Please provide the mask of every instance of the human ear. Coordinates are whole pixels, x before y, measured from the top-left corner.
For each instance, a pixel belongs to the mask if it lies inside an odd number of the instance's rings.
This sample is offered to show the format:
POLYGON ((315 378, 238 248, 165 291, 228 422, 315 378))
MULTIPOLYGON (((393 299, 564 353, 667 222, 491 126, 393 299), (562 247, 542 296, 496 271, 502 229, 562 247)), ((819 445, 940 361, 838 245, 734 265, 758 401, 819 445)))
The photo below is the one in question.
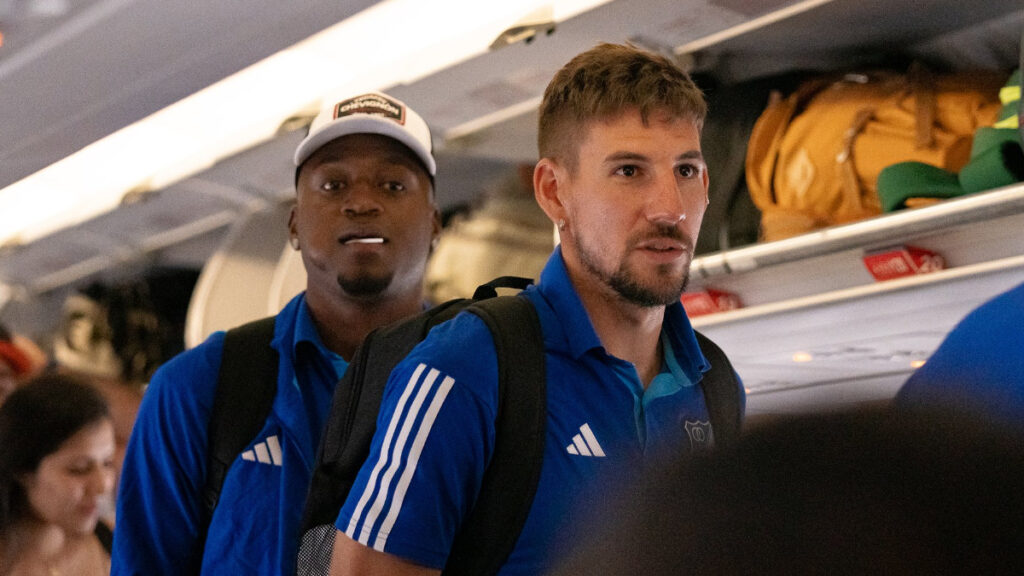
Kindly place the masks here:
POLYGON ((296 207, 293 203, 292 209, 291 207, 288 223, 289 233, 289 244, 293 250, 299 250, 300 247, 299 242, 296 221, 296 207))
POLYGON ((442 220, 440 210, 435 206, 432 216, 432 227, 430 249, 428 254, 432 254, 439 241, 442 230, 442 220))
POLYGON ((565 184, 568 177, 567 171, 552 158, 542 158, 534 168, 533 180, 535 197, 539 205, 553 222, 564 222, 566 218, 566 211, 562 196, 565 190, 565 184))

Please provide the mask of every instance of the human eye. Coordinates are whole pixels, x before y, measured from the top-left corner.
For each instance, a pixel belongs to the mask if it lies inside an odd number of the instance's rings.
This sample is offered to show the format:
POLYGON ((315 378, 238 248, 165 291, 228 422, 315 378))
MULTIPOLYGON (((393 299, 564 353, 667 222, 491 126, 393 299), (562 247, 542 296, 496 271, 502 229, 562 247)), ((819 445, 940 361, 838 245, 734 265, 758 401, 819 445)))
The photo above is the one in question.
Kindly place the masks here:
POLYGON ((343 188, 343 184, 340 180, 334 179, 326 179, 320 184, 319 189, 324 192, 331 193, 337 192, 343 188))
POLYGON ((639 173, 639 168, 635 165, 624 165, 619 167, 614 171, 615 175, 631 178, 637 176, 639 173))
POLYGON ((702 173, 703 169, 701 165, 689 163, 679 165, 676 169, 680 177, 687 179, 691 179, 698 178, 702 173))
POLYGON ((403 182, 395 180, 384 181, 383 187, 387 192, 394 193, 404 192, 408 188, 403 182))
POLYGON ((88 463, 84 462, 73 462, 66 467, 66 471, 73 476, 82 476, 87 475, 90 471, 91 467, 88 463))

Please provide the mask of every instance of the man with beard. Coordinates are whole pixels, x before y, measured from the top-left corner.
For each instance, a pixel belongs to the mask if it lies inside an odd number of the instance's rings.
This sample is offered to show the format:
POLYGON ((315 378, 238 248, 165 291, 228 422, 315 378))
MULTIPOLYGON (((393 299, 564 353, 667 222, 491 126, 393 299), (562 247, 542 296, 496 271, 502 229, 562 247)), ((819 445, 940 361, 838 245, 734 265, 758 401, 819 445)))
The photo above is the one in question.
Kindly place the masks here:
MULTIPOLYGON (((533 178, 536 199, 560 232, 561 241, 542 272, 539 284, 522 293, 537 309, 544 337, 547 380, 547 418, 543 467, 533 503, 520 535, 500 574, 543 574, 572 545, 583 516, 592 516, 602 503, 592 492, 676 455, 706 448, 714 441, 701 379, 709 368, 678 298, 687 282, 695 241, 707 203, 708 176, 699 141, 706 108, 702 95, 684 71, 664 57, 626 46, 603 44, 577 56, 558 72, 546 90, 539 112, 539 160, 533 178)), ((494 448, 498 392, 496 353, 488 328, 477 316, 465 313, 436 328, 391 373, 371 451, 339 515, 331 569, 332 575, 437 574, 446 564, 454 538, 475 501, 494 448)))
POLYGON ((203 499, 207 472, 210 423, 226 334, 217 332, 202 344, 177 356, 156 372, 145 395, 126 455, 118 500, 112 574, 293 574, 300 518, 320 437, 335 386, 362 340, 373 329, 423 311, 423 280, 427 259, 441 228, 433 191, 435 168, 429 128, 418 114, 393 97, 374 93, 330 103, 316 119, 295 152, 296 200, 288 222, 290 245, 301 252, 308 286, 275 317, 273 339, 252 352, 252 356, 277 353, 277 389, 263 427, 228 468, 212 518, 207 519, 203 499))

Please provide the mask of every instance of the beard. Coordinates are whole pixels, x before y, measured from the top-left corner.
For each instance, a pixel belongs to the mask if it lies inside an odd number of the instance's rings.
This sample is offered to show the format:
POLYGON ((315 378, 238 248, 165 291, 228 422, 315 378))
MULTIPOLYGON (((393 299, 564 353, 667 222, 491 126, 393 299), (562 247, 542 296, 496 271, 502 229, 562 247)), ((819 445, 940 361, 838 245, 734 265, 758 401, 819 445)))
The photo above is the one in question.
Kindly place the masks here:
POLYGON ((689 267, 693 252, 692 242, 682 236, 676 228, 659 226, 656 233, 630 243, 632 244, 651 238, 669 238, 684 244, 688 257, 681 274, 673 274, 674 266, 667 264, 657 266, 654 270, 656 279, 645 283, 640 275, 631 270, 625 259, 620 262, 618 268, 610 272, 602 269, 597 258, 582 239, 577 240, 577 249, 581 262, 586 269, 603 283, 611 288, 625 301, 644 308, 663 306, 667 306, 679 300, 688 283, 689 277, 689 267))
POLYGON ((380 295, 391 285, 392 275, 380 276, 374 276, 362 275, 351 277, 347 277, 339 274, 337 278, 337 282, 340 288, 347 294, 354 297, 361 298, 375 297, 380 295))

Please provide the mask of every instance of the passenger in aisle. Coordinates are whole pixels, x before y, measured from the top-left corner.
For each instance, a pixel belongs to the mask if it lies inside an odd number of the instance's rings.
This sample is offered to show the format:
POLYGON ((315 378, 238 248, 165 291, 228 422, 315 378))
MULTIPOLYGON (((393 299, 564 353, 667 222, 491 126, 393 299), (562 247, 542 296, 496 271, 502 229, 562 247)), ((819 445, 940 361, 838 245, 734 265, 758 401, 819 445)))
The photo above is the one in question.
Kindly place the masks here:
POLYGON ((301 252, 308 286, 276 316, 272 343, 252 350, 252 355, 278 354, 277 392, 263 428, 231 465, 209 524, 204 520, 204 489, 208 467, 208 433, 225 336, 219 331, 201 345, 174 358, 157 371, 145 395, 126 458, 119 494, 113 574, 288 574, 294 571, 300 518, 316 450, 335 386, 363 337, 373 329, 424 309, 423 278, 427 259, 441 228, 432 186, 436 168, 429 127, 417 113, 391 96, 373 93, 328 102, 293 155, 296 168, 296 200, 288 223, 291 247, 301 252))
POLYGON ((66 374, 52 373, 40 376, 18 388, 0 408, 0 562, 0 574, 35 574, 97 576, 110 574, 110 529, 99 520, 114 487, 114 429, 108 406, 99 391, 89 383, 66 374))
MULTIPOLYGON (((548 380, 546 446, 540 482, 523 529, 501 574, 540 574, 550 567, 573 538, 580 496, 590 487, 618 474, 642 474, 643 468, 667 455, 700 451, 738 430, 744 392, 736 379, 729 382, 738 400, 733 421, 710 422, 701 382, 708 365, 678 299, 686 283, 696 238, 707 203, 708 177, 700 146, 700 132, 706 108, 702 95, 684 71, 666 58, 628 46, 602 44, 577 56, 557 73, 546 90, 540 110, 539 137, 540 160, 533 173, 534 196, 559 231, 562 242, 549 259, 537 285, 522 293, 537 308, 545 341, 548 380)), ((338 518, 331 573, 336 575, 379 574, 436 574, 446 566, 454 539, 474 503, 494 447, 497 388, 496 352, 487 326, 474 314, 463 314, 436 329, 391 373, 371 451, 338 518)))

